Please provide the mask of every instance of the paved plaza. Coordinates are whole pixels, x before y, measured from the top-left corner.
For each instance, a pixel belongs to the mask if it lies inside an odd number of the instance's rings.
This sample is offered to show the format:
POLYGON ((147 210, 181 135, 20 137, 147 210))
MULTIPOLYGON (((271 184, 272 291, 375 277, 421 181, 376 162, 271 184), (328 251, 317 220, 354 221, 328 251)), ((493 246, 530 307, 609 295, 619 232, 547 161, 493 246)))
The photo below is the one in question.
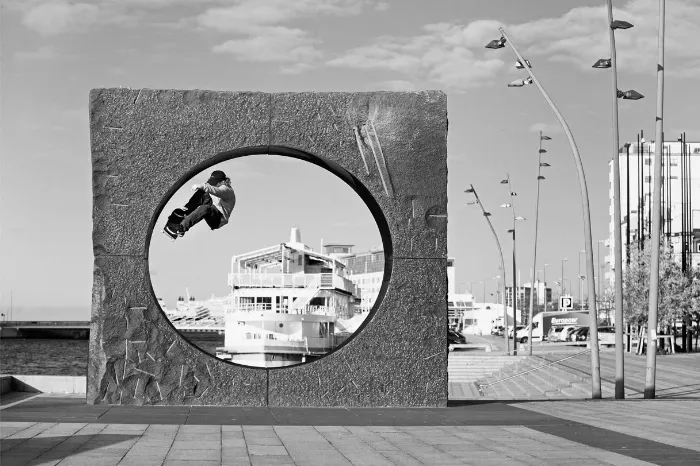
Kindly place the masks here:
POLYGON ((455 402, 443 409, 357 408, 261 408, 90 406, 80 397, 31 395, 23 400, 4 397, 0 417, 2 466, 29 465, 329 465, 417 465, 421 464, 546 465, 640 465, 644 464, 683 465, 700 464, 700 443, 697 432, 700 415, 700 400, 572 400, 512 402, 455 402))

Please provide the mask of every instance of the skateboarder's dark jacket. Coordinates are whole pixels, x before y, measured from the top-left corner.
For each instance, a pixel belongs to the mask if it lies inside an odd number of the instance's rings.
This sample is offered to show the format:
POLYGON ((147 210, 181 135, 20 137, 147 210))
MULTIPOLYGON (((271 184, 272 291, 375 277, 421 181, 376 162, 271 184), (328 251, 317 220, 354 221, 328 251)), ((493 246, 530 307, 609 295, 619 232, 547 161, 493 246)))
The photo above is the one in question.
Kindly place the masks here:
POLYGON ((192 186, 203 190, 212 196, 212 203, 222 214, 222 218, 219 227, 221 227, 227 224, 231 213, 236 203, 236 197, 234 191, 230 185, 226 183, 222 183, 218 186, 214 187, 207 183, 192 186))

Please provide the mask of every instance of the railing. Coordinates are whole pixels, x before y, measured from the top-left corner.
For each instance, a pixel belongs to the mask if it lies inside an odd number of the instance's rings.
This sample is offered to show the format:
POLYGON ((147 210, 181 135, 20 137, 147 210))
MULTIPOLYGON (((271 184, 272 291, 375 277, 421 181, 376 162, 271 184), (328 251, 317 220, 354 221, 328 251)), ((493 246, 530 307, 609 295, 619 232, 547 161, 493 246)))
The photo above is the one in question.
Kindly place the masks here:
POLYGON ((347 308, 343 307, 322 306, 308 305, 298 308, 287 307, 274 305, 270 303, 261 303, 257 304, 240 304, 229 309, 226 313, 245 312, 262 312, 299 315, 297 314, 324 315, 328 315, 340 317, 351 317, 347 308))
POLYGON ((548 385, 551 391, 558 391, 561 387, 561 383, 555 380, 556 376, 552 372, 552 367, 565 361, 585 354, 590 353, 591 349, 587 349, 568 356, 533 367, 527 370, 523 370, 489 383, 480 383, 477 381, 473 382, 477 390, 481 396, 485 396, 484 388, 502 384, 510 380, 515 379, 526 382, 526 384, 530 384, 530 374, 533 374, 533 383, 540 384, 540 389, 543 382, 548 385), (544 370, 546 372, 541 375, 535 374, 544 370))
POLYGON ((332 273, 312 274, 297 273, 299 274, 267 273, 254 274, 246 273, 229 273, 228 282, 229 287, 235 287, 288 288, 307 288, 311 287, 332 288, 341 289, 350 292, 359 297, 359 288, 350 280, 332 273))
POLYGON ((318 279, 319 274, 302 274, 304 273, 292 274, 274 273, 270 274, 266 273, 255 274, 245 273, 229 273, 228 283, 230 287, 235 286, 264 287, 293 288, 304 288, 309 286, 313 281, 318 279))

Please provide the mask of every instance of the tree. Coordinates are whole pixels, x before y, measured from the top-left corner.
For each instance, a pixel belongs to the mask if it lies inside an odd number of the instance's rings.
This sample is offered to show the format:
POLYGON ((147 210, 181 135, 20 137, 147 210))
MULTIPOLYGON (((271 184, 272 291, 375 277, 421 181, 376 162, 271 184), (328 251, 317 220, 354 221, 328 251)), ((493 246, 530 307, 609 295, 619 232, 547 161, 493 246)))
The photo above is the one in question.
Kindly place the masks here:
MULTIPOLYGON (((662 328, 682 320, 684 314, 700 308, 700 271, 696 269, 687 274, 683 273, 680 264, 674 259, 673 248, 664 240, 661 246, 659 258, 659 280, 658 323, 662 328)), ((649 275, 651 259, 650 254, 650 240, 646 240, 643 249, 633 248, 630 252, 630 263, 624 273, 623 288, 623 307, 624 315, 628 322, 634 325, 646 325, 648 318, 649 294, 649 275)))

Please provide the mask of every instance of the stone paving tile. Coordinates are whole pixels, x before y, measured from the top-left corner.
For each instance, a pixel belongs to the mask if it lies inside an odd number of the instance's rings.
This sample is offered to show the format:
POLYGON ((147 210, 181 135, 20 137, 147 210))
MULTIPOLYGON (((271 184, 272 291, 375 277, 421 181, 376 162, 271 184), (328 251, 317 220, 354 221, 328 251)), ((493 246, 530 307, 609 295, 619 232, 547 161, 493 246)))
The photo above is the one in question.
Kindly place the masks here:
POLYGON ((423 465, 423 463, 414 457, 405 452, 396 450, 398 451, 383 451, 382 454, 384 456, 395 465, 408 466, 412 466, 423 465))
POLYGON ((369 453, 344 453, 343 455, 351 464, 359 466, 394 466, 395 464, 386 457, 382 455, 377 453, 373 454, 369 453))
POLYGON ((251 457, 254 455, 263 456, 288 456, 288 453, 285 447, 280 445, 254 445, 248 444, 248 452, 251 457))
POLYGON ((251 465, 254 466, 282 465, 286 465, 295 466, 295 463, 290 456, 267 456, 255 455, 250 457, 251 465))
POLYGON ((174 439, 176 440, 172 443, 171 450, 210 450, 214 449, 219 450, 221 447, 221 441, 199 440, 182 440, 174 439))
POLYGON ((219 466, 221 465, 220 461, 196 460, 191 461, 185 460, 174 460, 166 459, 162 466, 219 466))
POLYGON ((221 462, 221 452, 218 448, 214 450, 181 450, 171 449, 168 453, 166 458, 167 460, 192 461, 214 461, 221 462))
POLYGON ((58 464, 61 460, 45 460, 37 459, 27 463, 27 465, 25 466, 54 466, 58 464))
POLYGON ((292 456, 291 458, 295 465, 300 466, 326 466, 330 465, 337 466, 350 466, 353 464, 341 455, 339 456, 329 456, 324 458, 320 458, 316 456, 292 456))

